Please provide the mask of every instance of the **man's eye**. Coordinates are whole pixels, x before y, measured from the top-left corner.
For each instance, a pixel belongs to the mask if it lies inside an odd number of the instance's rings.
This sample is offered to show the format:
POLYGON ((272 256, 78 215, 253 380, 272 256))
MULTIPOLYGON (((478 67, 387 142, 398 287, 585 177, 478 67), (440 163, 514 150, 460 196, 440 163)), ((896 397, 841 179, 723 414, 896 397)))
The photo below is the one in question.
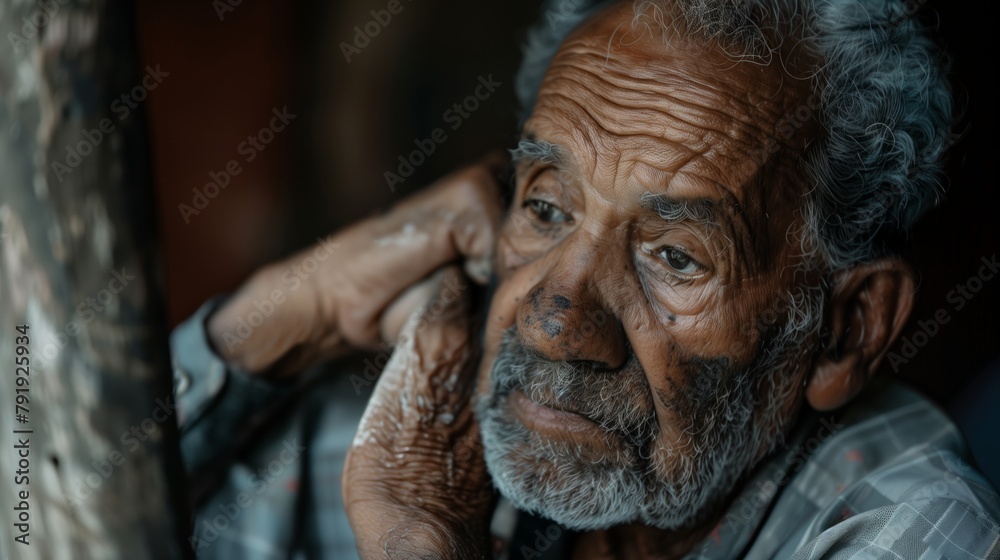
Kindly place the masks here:
POLYGON ((528 199, 523 203, 522 207, 527 209, 535 215, 540 222, 547 223, 567 223, 572 221, 571 217, 553 204, 539 199, 528 199))
POLYGON ((664 247, 659 251, 658 256, 670 267, 679 273, 685 275, 696 275, 703 267, 684 252, 674 247, 664 247))

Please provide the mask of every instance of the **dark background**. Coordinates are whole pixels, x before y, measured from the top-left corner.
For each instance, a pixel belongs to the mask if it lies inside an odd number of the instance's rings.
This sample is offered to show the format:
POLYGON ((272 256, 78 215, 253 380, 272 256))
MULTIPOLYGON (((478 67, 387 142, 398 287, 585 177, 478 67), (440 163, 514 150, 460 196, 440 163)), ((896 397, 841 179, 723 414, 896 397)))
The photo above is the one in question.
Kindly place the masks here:
MULTIPOLYGON (((246 0, 219 15, 217 7, 233 0, 148 0, 136 3, 140 58, 170 74, 146 100, 163 239, 170 320, 175 325, 211 295, 234 290, 253 269, 390 204, 443 174, 490 151, 514 145, 518 112, 512 85, 525 28, 540 14, 538 0, 472 3, 453 0, 400 0, 403 9, 348 63, 340 44, 354 42, 355 29, 371 21, 370 10, 384 10, 387 0, 343 2, 246 0), (182 219, 177 204, 191 202, 193 188, 200 188, 231 159, 241 159, 236 146, 269 122, 272 108, 285 107, 297 117, 252 163, 241 163, 243 171, 188 224, 182 219), (396 159, 440 126, 449 137, 394 193, 387 187, 383 172, 396 169, 396 159), (453 132, 441 113, 473 92, 479 76, 491 75, 503 85, 453 132)), ((919 16, 938 30, 938 37, 953 59, 953 82, 964 135, 950 150, 946 197, 912 234, 921 281, 918 304, 903 339, 926 343, 907 359, 901 339, 892 349, 907 362, 886 363, 885 373, 906 378, 937 401, 960 412, 973 407, 967 397, 997 384, 997 375, 976 376, 999 355, 997 319, 1000 278, 988 281, 961 310, 948 295, 960 283, 965 284, 998 250, 998 216, 995 89, 997 46, 992 4, 928 1, 920 6, 919 16), (929 337, 920 336, 918 321, 929 321, 943 308, 950 319, 929 337)))

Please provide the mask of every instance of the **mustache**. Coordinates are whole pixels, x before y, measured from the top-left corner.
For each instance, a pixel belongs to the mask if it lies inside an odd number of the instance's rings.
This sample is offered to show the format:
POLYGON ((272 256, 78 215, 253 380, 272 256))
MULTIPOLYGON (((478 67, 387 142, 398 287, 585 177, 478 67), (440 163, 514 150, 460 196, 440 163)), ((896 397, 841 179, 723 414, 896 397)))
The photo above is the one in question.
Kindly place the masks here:
POLYGON ((522 390, 536 403, 560 410, 579 414, 594 422, 604 430, 619 436, 628 447, 644 450, 659 432, 653 396, 644 371, 637 358, 631 350, 624 366, 615 370, 599 369, 587 363, 552 361, 525 347, 517 333, 516 327, 512 326, 503 333, 500 349, 491 372, 492 405, 496 405, 515 390, 522 390))

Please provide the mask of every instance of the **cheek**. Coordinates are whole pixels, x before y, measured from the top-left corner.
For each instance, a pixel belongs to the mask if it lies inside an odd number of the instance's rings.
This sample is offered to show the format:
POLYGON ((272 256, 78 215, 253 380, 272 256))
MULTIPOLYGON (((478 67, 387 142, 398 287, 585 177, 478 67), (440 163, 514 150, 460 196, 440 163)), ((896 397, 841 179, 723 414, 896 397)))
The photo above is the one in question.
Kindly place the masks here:
POLYGON ((758 327, 758 321, 753 313, 743 308, 742 302, 714 297, 707 308, 695 315, 667 312, 665 319, 656 314, 656 321, 651 328, 634 333, 634 343, 638 354, 640 346, 648 354, 651 365, 662 367, 663 362, 673 359, 671 347, 686 355, 716 359, 722 357, 735 364, 748 363, 753 356, 760 340, 761 333, 758 327))
POLYGON ((501 253, 497 269, 499 278, 497 287, 490 305, 484 339, 484 352, 480 372, 480 388, 484 391, 489 388, 488 379, 495 359, 499 351, 504 332, 515 323, 518 309, 531 289, 537 284, 541 277, 531 266, 523 266, 519 268, 510 268, 505 265, 504 258, 501 253))
POLYGON ((674 320, 665 320, 648 310, 643 317, 635 317, 626 327, 636 357, 644 370, 661 429, 670 442, 680 436, 685 428, 684 421, 694 412, 686 408, 688 403, 711 402, 715 400, 722 375, 749 362, 753 355, 756 336, 741 328, 742 322, 727 314, 709 319, 687 316, 676 316, 674 320))

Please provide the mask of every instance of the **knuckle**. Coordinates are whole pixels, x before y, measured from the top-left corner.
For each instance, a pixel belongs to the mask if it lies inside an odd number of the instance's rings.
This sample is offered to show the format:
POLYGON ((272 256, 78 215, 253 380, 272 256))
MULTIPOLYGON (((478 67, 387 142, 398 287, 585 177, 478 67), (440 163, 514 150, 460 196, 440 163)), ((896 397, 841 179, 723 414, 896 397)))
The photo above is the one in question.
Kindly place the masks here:
POLYGON ((485 205, 492 198, 496 188, 497 182, 491 170, 485 166, 481 165, 474 165, 460 172, 456 178, 455 185, 456 190, 463 196, 485 205))

